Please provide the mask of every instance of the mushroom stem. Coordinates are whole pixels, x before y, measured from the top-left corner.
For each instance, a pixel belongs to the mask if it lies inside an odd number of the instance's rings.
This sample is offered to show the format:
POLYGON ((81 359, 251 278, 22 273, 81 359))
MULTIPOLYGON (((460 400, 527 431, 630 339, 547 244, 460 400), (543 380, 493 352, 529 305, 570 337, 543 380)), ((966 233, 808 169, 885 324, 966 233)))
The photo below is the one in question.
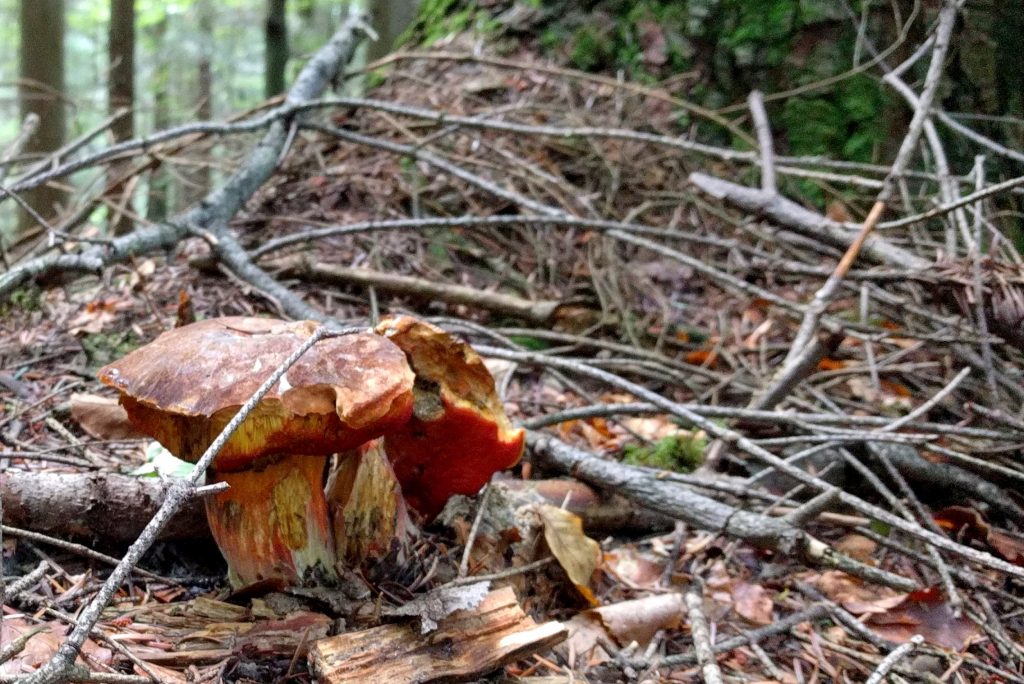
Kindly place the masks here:
POLYGON ((366 561, 387 556, 396 542, 401 544, 411 526, 400 486, 380 440, 371 440, 358 448, 337 455, 334 467, 328 479, 326 492, 333 528, 337 556, 341 562, 351 567, 358 567, 366 561))
POLYGON ((230 584, 237 588, 264 581, 280 581, 287 585, 299 584, 309 581, 331 583, 337 579, 333 536, 322 481, 329 456, 290 456, 284 457, 267 457, 251 468, 230 472, 207 472, 212 482, 227 482, 231 488, 206 499, 206 508, 211 531, 228 564, 230 584))

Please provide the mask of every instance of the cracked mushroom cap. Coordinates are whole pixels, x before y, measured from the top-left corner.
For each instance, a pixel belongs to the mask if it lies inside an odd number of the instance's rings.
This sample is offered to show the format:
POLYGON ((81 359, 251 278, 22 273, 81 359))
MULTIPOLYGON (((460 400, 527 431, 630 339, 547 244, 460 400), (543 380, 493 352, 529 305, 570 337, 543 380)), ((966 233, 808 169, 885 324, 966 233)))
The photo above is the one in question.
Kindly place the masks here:
POLYGON ((385 434, 384 447, 410 506, 429 517, 436 515, 453 494, 475 495, 495 472, 514 466, 523 454, 525 431, 512 427, 496 391, 493 378, 481 359, 470 346, 456 339, 440 328, 408 316, 394 316, 382 321, 375 330, 405 352, 416 376, 413 416, 407 423, 385 434))
MULTIPOLYGON (((312 321, 289 322, 265 318, 226 317, 201 321, 165 332, 155 340, 100 370, 100 381, 121 391, 121 400, 133 424, 157 440, 178 458, 195 462, 235 414, 265 380, 318 326, 312 321)), ((402 351, 386 339, 368 332, 325 339, 306 352, 268 393, 230 439, 213 464, 219 472, 243 469, 254 459, 273 454, 323 455, 353 448, 408 420, 412 406, 413 375, 402 351)))

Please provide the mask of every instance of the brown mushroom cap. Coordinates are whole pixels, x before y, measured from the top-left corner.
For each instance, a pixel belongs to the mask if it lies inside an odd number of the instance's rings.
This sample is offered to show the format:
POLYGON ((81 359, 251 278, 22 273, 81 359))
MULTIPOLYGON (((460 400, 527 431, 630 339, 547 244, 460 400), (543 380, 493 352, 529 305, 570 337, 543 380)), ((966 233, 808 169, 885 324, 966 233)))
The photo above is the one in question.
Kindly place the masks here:
MULTIPOLYGON (((163 333, 155 341, 100 369, 100 381, 118 389, 132 424, 156 439, 180 459, 196 461, 234 415, 280 363, 307 339, 318 325, 311 321, 290 322, 262 318, 230 317, 202 321, 163 333)), ((295 453, 306 455, 330 454, 355 447, 407 421, 411 411, 413 375, 403 352, 387 340, 375 334, 361 333, 322 340, 300 358, 251 413, 221 451, 213 466, 220 471, 236 470, 265 455, 295 453)))

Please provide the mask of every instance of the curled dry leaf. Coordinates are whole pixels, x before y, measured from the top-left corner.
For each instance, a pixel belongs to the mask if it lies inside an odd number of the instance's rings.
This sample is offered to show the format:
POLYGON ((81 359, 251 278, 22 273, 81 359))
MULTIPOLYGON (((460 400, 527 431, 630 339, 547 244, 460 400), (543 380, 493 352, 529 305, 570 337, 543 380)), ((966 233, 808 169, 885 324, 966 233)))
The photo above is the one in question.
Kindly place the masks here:
POLYGON ((939 589, 927 589, 910 593, 888 611, 872 614, 865 622, 872 630, 884 638, 897 643, 904 643, 917 633, 923 636, 927 643, 957 652, 963 652, 981 633, 980 627, 964 615, 957 617, 939 589))
POLYGON ((590 654, 593 660, 603 662, 609 655, 598 645, 603 641, 609 641, 624 647, 634 641, 638 643, 641 649, 646 647, 659 630, 680 628, 686 611, 682 595, 675 593, 666 593, 618 603, 584 611, 568 622, 569 634, 568 644, 576 654, 590 654))
POLYGON ((773 602, 767 590, 761 585, 738 580, 733 586, 731 593, 734 610, 742 617, 755 624, 764 625, 771 624, 773 620, 773 602))
POLYGON ((541 519, 544 529, 544 538, 553 555, 564 570, 580 594, 592 605, 596 605, 597 601, 590 587, 592 575, 597 568, 600 560, 600 544, 584 535, 581 518, 574 514, 551 505, 541 504, 533 509, 541 519))
POLYGON ((993 528, 979 511, 972 508, 957 506, 950 506, 936 513, 933 518, 939 526, 954 535, 967 541, 978 541, 986 544, 1009 562, 1019 565, 1024 565, 1024 540, 993 528))
POLYGON ((99 440, 112 440, 140 438, 146 436, 132 425, 125 410, 116 399, 90 394, 76 393, 71 395, 70 404, 71 416, 88 435, 99 440))
MULTIPOLYGON (((11 675, 31 673, 48 661, 54 654, 63 642, 63 628, 49 623, 40 623, 19 617, 5 616, 0 627, 0 644, 7 646, 19 638, 27 638, 22 649, 0 665, 0 674, 11 675)), ((90 639, 85 642, 78 663, 83 665, 83 661, 97 665, 109 665, 112 661, 112 654, 110 650, 99 646, 90 639)))

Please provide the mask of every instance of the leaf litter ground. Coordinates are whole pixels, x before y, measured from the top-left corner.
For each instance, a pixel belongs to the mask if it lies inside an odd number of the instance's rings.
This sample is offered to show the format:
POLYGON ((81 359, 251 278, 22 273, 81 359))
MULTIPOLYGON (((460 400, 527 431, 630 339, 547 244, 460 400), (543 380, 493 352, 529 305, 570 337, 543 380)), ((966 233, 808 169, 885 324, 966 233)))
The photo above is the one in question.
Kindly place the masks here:
MULTIPOLYGON (((658 516, 631 502, 540 471, 528 457, 522 466, 491 485, 476 533, 477 503, 457 500, 398 566, 385 561, 353 571, 348 593, 315 591, 226 593, 222 565, 200 519, 181 539, 162 542, 141 564, 159 578, 137 576, 111 606, 83 657, 92 670, 143 673, 139 660, 165 681, 264 681, 307 676, 304 653, 317 638, 398 620, 396 609, 455 579, 469 538, 468 575, 500 576, 532 619, 568 624, 569 640, 506 664, 492 679, 551 681, 700 680, 684 593, 698 585, 715 644, 732 643, 717 659, 724 675, 787 682, 864 680, 893 645, 920 633, 928 644, 894 669, 903 678, 1021 681, 1021 586, 996 571, 949 558, 959 599, 952 600, 924 544, 845 507, 829 507, 809 522, 808 530, 851 558, 913 579, 922 589, 902 592, 806 563, 804 559, 658 516)), ((669 243, 708 267, 707 271, 585 227, 528 226, 412 228, 313 238, 262 256, 260 263, 318 308, 341 320, 365 320, 372 310, 417 312, 457 328, 457 320, 476 324, 529 350, 587 360, 681 403, 743 409, 781 363, 800 317, 757 292, 806 303, 839 252, 694 192, 686 177, 697 169, 749 184, 752 168, 640 141, 581 135, 553 137, 489 129, 427 127, 420 119, 368 108, 333 109, 325 124, 382 143, 420 146, 498 186, 577 216, 658 226, 677 233, 669 243), (331 264, 561 303, 545 323, 531 325, 481 305, 395 294, 385 277, 369 292, 329 276, 331 264)), ((70 416, 73 393, 101 394, 94 370, 173 325, 184 297, 200 316, 280 314, 278 307, 248 284, 207 267, 203 242, 194 240, 170 257, 143 257, 96 280, 22 293, 3 315, 0 428, 13 472, 126 474, 146 465, 145 442, 88 432, 70 416)), ((923 272, 897 279, 884 267, 864 264, 829 310, 849 327, 828 340, 828 352, 783 404, 791 418, 774 420, 724 413, 715 418, 784 457, 823 443, 801 461, 808 471, 869 500, 891 505, 848 460, 870 461, 865 434, 929 402, 963 365, 963 350, 981 355, 980 335, 955 305, 967 286, 923 272)), ((299 132, 278 173, 233 224, 249 249, 325 226, 413 217, 499 217, 522 208, 434 164, 312 129, 299 132)), ((1014 481, 1019 478, 1018 351, 994 344, 997 393, 978 371, 896 432, 925 465, 954 463, 995 489, 963 488, 941 468, 906 468, 903 478, 921 506, 917 518, 964 544, 1020 564, 1022 543, 1014 481)), ((668 472, 685 461, 666 439, 697 449, 701 467, 682 482, 738 508, 785 515, 810 497, 794 480, 756 464, 742 451, 647 408, 626 408, 639 398, 588 379, 534 366, 495 366, 511 416, 523 422, 576 407, 613 407, 605 412, 563 420, 548 430, 575 447, 615 460, 630 446, 635 462, 668 472)), ((511 70, 472 59, 398 59, 370 96, 377 100, 527 124, 630 129, 679 136, 678 113, 665 98, 685 95, 686 82, 652 96, 547 70, 526 51, 509 57, 525 67, 511 70)), ((59 643, 63 618, 89 597, 108 566, 77 551, 4 534, 5 572, 20 578, 44 563, 45 582, 11 600, 4 621, 3 643, 43 625, 5 672, 37 667, 59 643)), ((871 199, 853 185, 822 184, 834 211, 861 217, 871 199)), ((55 535, 116 555, 120 546, 101 530, 68 527, 55 535)), ((886 237, 928 255, 940 224, 886 237)), ((881 475, 900 500, 911 500, 899 483, 881 475)), ((474 341, 493 342, 476 329, 461 329, 474 341)))

